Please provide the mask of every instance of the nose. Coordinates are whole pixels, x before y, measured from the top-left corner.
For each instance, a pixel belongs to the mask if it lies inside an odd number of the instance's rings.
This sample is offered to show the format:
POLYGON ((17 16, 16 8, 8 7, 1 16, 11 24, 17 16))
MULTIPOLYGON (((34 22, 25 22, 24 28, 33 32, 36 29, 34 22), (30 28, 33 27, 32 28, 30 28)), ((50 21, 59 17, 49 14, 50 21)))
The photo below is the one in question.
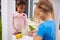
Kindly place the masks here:
POLYGON ((21 10, 24 11, 24 10, 25 9, 21 10))

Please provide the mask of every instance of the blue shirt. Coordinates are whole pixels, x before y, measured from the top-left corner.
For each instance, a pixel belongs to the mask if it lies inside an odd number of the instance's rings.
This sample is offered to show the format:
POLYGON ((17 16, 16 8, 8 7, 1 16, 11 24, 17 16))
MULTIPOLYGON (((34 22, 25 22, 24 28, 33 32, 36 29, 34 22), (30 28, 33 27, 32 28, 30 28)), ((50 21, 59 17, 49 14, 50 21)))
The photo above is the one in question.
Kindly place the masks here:
POLYGON ((37 36, 39 36, 43 38, 42 40, 56 40, 56 25, 54 20, 48 20, 44 22, 39 25, 37 33, 37 36))

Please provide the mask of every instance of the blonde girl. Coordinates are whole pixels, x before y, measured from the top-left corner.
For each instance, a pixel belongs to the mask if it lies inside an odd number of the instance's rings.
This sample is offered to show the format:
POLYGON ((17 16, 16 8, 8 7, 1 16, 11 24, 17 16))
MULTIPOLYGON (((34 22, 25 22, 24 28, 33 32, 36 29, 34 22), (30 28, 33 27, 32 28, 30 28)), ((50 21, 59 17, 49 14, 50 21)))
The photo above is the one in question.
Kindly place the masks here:
POLYGON ((36 34, 33 39, 34 40, 56 40, 56 26, 55 19, 54 12, 52 4, 49 0, 43 0, 45 1, 42 0, 38 2, 36 6, 39 10, 39 13, 36 14, 39 14, 35 17, 39 16, 39 19, 43 20, 45 22, 41 23, 38 27, 38 30, 36 34))

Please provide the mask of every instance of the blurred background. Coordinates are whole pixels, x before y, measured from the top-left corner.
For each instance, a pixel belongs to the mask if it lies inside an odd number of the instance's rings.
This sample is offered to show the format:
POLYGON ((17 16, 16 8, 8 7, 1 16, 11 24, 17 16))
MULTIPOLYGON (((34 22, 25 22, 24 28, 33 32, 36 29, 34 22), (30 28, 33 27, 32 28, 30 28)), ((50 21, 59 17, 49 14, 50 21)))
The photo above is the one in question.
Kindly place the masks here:
POLYGON ((0 40, 2 40, 2 27, 1 16, 1 0, 0 1, 0 40))

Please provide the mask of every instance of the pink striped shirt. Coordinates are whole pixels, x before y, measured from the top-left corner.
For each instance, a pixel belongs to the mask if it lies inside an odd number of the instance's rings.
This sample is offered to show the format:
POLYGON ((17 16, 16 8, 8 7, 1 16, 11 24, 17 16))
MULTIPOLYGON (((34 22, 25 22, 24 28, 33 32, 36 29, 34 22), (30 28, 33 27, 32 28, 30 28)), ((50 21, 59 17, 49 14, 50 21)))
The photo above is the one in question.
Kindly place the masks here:
POLYGON ((16 30, 19 32, 23 31, 22 30, 22 27, 26 27, 26 29, 28 25, 27 20, 27 15, 23 13, 19 14, 21 13, 16 12, 15 14, 14 12, 13 19, 13 33, 17 31, 16 30))

